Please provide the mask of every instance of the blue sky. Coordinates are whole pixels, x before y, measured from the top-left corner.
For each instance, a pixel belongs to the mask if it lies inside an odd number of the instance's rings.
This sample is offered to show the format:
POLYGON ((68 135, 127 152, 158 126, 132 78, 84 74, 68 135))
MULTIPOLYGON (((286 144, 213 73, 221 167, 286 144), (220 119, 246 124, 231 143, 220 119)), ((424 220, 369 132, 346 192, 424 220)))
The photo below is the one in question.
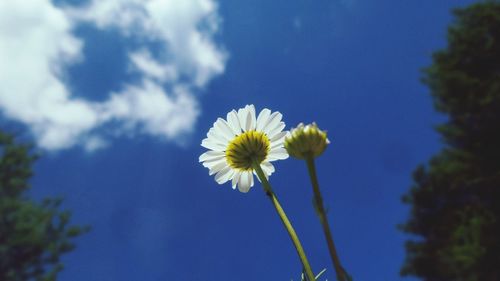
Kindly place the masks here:
MULTIPOLYGON (((427 88, 420 83, 420 69, 430 64, 432 52, 445 46, 446 27, 451 21, 450 9, 473 1, 369 1, 351 0, 231 1, 227 0, 153 1, 64 1, 32 0, 28 6, 10 0, 0 3, 0 96, 2 123, 21 128, 23 137, 36 143, 43 156, 34 167, 33 194, 36 198, 59 195, 65 198, 64 208, 72 209, 75 223, 92 224, 92 231, 77 240, 77 249, 63 258, 66 266, 59 280, 186 280, 297 280, 301 265, 278 218, 258 184, 247 194, 232 190, 228 183, 220 187, 198 162, 198 156, 206 150, 198 145, 214 121, 232 109, 254 103, 258 111, 265 107, 282 113, 288 129, 300 122, 315 122, 328 131, 332 143, 317 161, 319 178, 337 246, 344 265, 356 280, 384 281, 403 280, 398 273, 404 258, 403 242, 409 237, 396 230, 396 225, 405 221, 409 210, 399 199, 411 186, 411 171, 441 148, 439 137, 431 128, 445 119, 434 112, 427 88)), ((318 221, 311 207, 311 192, 304 163, 293 159, 277 162, 271 182, 298 232, 315 271, 327 267, 327 280, 334 280, 334 274, 318 221)))

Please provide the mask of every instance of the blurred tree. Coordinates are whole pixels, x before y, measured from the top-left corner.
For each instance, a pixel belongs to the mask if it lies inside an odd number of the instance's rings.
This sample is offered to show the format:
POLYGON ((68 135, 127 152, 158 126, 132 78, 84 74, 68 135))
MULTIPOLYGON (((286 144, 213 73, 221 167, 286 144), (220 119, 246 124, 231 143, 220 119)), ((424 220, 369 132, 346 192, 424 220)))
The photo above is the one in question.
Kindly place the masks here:
POLYGON ((448 121, 437 128, 446 145, 442 151, 431 159, 428 165, 418 167, 414 173, 414 184, 409 193, 402 200, 412 206, 410 219, 401 227, 404 231, 416 235, 415 239, 407 242, 407 258, 401 272, 404 275, 413 275, 428 281, 500 281, 500 91, 500 1, 485 1, 454 12, 455 20, 448 31, 448 47, 433 54, 433 64, 425 70, 423 80, 430 88, 437 110, 448 115, 448 121))
POLYGON ((28 181, 32 174, 31 166, 37 157, 31 152, 31 146, 16 143, 13 137, 0 131, 0 280, 5 281, 40 280, 56 280, 57 274, 63 267, 60 261, 60 256, 64 253, 71 251, 74 247, 72 239, 88 230, 89 227, 69 226, 70 216, 69 211, 58 211, 62 200, 49 198, 40 203, 30 200, 26 194, 29 188, 28 181))

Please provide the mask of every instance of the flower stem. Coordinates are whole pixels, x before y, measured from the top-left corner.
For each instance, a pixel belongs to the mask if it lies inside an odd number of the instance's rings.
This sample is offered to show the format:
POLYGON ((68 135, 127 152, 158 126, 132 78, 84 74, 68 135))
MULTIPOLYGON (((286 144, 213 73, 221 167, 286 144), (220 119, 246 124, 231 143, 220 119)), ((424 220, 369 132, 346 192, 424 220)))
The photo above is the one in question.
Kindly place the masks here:
POLYGON ((314 194, 315 207, 320 220, 327 243, 330 255, 336 272, 337 280, 342 281, 346 281, 346 275, 344 270, 341 265, 335 246, 324 206, 322 196, 320 191, 315 168, 314 158, 310 155, 311 156, 306 157, 306 160, 314 194))
POLYGON ((312 270, 300 241, 294 229, 285 212, 279 202, 269 183, 262 170, 259 163, 254 162, 253 167, 257 174, 261 182, 263 187, 266 194, 270 199, 286 229, 294 245, 303 266, 308 281, 314 281, 315 277, 312 270))

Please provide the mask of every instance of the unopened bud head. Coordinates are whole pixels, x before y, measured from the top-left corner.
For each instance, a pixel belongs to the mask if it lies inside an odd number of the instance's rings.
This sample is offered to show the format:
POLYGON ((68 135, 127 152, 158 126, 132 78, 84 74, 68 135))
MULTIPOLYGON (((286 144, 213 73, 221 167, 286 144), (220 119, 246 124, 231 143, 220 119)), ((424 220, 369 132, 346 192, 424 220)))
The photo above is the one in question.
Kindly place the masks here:
POLYGON ((311 124, 305 125, 305 127, 303 123, 298 124, 298 126, 290 131, 290 134, 286 137, 284 145, 288 153, 293 157, 300 159, 305 159, 308 157, 317 157, 323 153, 327 146, 330 142, 325 131, 321 131, 314 122, 311 124))

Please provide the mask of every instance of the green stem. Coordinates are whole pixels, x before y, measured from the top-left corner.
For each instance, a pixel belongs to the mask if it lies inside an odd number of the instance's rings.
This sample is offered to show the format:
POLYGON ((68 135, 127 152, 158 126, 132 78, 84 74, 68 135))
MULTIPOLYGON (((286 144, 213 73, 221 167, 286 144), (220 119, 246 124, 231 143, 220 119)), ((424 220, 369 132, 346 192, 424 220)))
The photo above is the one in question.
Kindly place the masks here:
POLYGON ((315 277, 312 270, 300 241, 293 227, 281 205, 278 200, 262 170, 259 163, 254 162, 253 167, 257 174, 261 182, 263 187, 266 194, 270 199, 286 229, 294 245, 303 266, 308 281, 314 281, 315 277))
POLYGON ((326 214, 321 193, 319 188, 319 184, 317 178, 315 165, 313 156, 307 156, 306 160, 314 194, 314 198, 315 206, 321 222, 331 258, 336 272, 337 280, 342 281, 346 281, 345 272, 341 265, 335 246, 330 228, 326 214))

